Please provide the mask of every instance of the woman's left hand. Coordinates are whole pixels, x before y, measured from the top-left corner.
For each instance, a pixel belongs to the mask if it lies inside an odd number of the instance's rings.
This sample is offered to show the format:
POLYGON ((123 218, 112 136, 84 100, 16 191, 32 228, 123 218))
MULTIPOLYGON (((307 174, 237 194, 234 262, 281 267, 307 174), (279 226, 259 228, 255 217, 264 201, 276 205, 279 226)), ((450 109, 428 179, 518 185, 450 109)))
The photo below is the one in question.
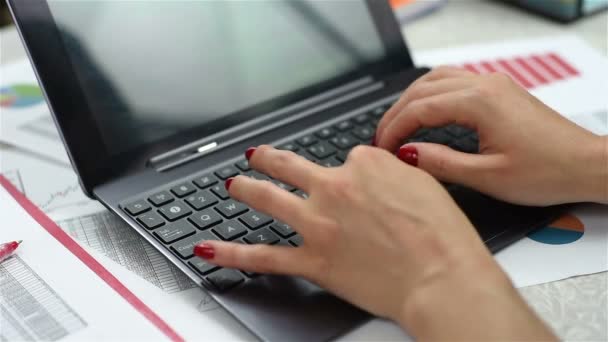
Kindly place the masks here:
POLYGON ((406 164, 386 151, 368 146, 359 146, 352 150, 344 166, 332 168, 321 167, 291 152, 277 150, 269 146, 261 146, 255 150, 249 161, 252 168, 305 191, 310 196, 306 200, 280 188, 268 181, 255 180, 245 176, 238 176, 228 183, 229 193, 235 199, 288 224, 303 237, 304 243, 298 248, 282 246, 248 245, 208 240, 194 250, 197 255, 207 257, 210 262, 221 266, 259 273, 278 273, 304 277, 350 302, 372 313, 407 324, 403 319, 408 303, 416 292, 455 273, 474 275, 477 284, 491 288, 510 288, 509 282, 486 249, 472 225, 441 185, 429 174, 406 164))

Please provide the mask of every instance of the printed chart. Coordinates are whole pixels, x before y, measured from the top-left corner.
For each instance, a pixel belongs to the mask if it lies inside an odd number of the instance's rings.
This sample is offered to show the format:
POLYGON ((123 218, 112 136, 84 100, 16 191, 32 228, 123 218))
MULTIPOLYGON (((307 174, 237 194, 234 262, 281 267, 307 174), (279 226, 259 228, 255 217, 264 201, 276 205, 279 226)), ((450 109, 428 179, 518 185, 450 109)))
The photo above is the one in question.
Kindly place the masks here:
POLYGON ((580 72, 556 53, 551 52, 543 54, 537 54, 518 57, 483 61, 472 63, 466 63, 462 65, 465 69, 480 74, 495 72, 499 72, 507 74, 522 86, 528 89, 532 89, 536 87, 579 76, 580 72))
POLYGON ((44 100, 41 90, 36 84, 17 84, 0 88, 0 107, 7 108, 21 108, 36 105, 43 102, 44 100))
POLYGON ((18 256, 14 256, 0 264, 0 341, 31 341, 35 340, 56 341, 87 326, 86 322, 76 313, 24 262, 18 256))
POLYGON ((49 139, 55 142, 61 143, 59 134, 54 123, 52 119, 49 115, 44 115, 44 116, 37 118, 22 125, 18 127, 18 129, 26 131, 30 133, 35 134, 43 138, 49 139))
POLYGON ((19 171, 15 169, 11 170, 7 170, 1 174, 22 193, 27 196, 25 192, 24 186, 22 181, 21 176, 19 171))
POLYGON ((549 226, 535 231, 529 234, 528 238, 541 243, 553 245, 560 245, 572 243, 582 238, 585 230, 584 224, 576 216, 568 214, 557 220, 549 226))
POLYGON ((57 224, 72 237, 101 253, 167 292, 174 293, 192 288, 197 286, 178 269, 166 260, 166 258, 126 224, 110 212, 107 211, 58 221, 57 224))

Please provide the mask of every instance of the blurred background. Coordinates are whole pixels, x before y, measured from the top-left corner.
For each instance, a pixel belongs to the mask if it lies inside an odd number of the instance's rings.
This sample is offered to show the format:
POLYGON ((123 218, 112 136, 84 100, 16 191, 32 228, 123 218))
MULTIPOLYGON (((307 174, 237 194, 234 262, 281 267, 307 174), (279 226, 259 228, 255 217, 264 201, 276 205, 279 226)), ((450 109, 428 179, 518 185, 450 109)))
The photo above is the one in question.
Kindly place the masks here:
MULTIPOLYGON (((393 7, 407 34, 406 38, 414 49, 423 49, 445 47, 470 43, 488 42, 506 38, 528 38, 535 35, 544 35, 573 33, 583 37, 586 41, 606 54, 608 49, 606 36, 608 29, 608 14, 605 10, 608 6, 608 0, 376 0, 380 1, 389 1, 393 7)), ((0 0, 0 42, 5 52, 0 57, 11 59, 16 44, 20 43, 15 31, 11 28, 12 22, 5 0, 0 0)))

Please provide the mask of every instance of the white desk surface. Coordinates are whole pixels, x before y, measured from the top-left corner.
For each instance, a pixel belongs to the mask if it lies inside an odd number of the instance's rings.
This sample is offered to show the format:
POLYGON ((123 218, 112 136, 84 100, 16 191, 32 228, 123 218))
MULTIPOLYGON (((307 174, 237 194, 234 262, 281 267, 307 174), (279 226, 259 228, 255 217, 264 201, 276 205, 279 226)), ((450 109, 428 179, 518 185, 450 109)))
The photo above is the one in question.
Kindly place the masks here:
MULTIPOLYGON (((411 49, 423 50, 477 43, 491 42, 557 34, 572 33, 579 36, 604 54, 608 56, 608 11, 569 25, 563 25, 551 21, 496 2, 487 0, 449 0, 450 2, 438 12, 403 27, 403 31, 411 49)), ((608 340, 608 271, 597 274, 578 277, 519 289, 528 302, 557 333, 564 340, 608 340)), ((23 58, 25 54, 15 28, 0 29, 0 63, 6 63, 23 58)))

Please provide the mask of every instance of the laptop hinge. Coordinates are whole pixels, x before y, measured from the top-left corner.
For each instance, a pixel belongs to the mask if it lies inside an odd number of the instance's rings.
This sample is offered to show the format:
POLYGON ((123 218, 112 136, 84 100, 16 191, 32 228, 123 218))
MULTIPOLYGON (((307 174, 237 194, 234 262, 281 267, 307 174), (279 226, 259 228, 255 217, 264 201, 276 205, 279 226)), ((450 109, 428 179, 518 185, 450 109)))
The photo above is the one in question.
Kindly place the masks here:
POLYGON ((166 171, 245 140, 289 123, 349 101, 381 89, 385 84, 381 81, 374 81, 372 77, 365 77, 325 92, 249 121, 240 125, 235 126, 212 135, 152 157, 148 162, 148 166, 159 172, 166 171), (251 126, 262 124, 268 122, 260 128, 251 130, 251 126), (276 120, 278 116, 283 119, 276 120), (235 134, 241 131, 244 133, 235 134))

